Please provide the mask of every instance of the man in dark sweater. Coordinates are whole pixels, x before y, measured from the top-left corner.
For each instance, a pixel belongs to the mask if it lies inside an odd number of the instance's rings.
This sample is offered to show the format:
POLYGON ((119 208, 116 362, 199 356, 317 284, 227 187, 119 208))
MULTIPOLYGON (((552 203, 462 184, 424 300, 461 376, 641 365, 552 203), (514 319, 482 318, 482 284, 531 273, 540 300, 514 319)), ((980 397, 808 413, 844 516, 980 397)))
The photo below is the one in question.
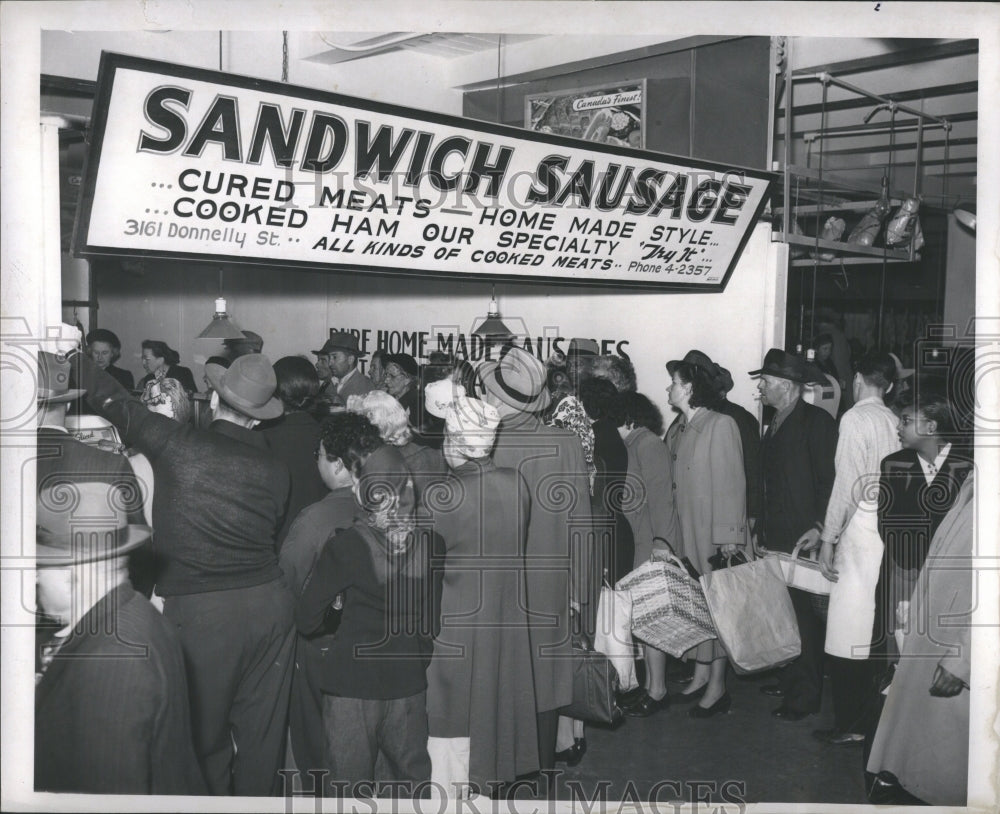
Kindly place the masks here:
POLYGON ((152 464, 155 486, 152 514, 156 549, 166 561, 155 590, 164 598, 164 618, 175 627, 183 647, 190 685, 196 750, 211 793, 262 796, 277 793, 283 753, 294 644, 293 601, 278 564, 274 539, 284 514, 290 487, 289 471, 268 450, 263 437, 250 431, 257 422, 282 414, 281 402, 273 396, 277 380, 268 359, 258 353, 238 358, 229 369, 212 365, 207 372, 214 390, 211 405, 214 419, 208 431, 151 412, 89 359, 78 353, 71 356, 78 381, 86 388, 90 406, 117 426, 125 443, 142 451, 152 464))

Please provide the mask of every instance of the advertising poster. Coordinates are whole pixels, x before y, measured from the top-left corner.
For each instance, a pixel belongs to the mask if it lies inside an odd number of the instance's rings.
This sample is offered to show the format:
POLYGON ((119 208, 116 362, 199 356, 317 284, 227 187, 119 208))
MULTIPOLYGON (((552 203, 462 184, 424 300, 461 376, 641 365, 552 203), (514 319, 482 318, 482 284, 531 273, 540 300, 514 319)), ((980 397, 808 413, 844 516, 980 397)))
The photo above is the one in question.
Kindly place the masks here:
MULTIPOLYGON (((492 276, 671 289, 722 290, 766 201, 772 177, 768 173, 477 122, 227 74, 107 53, 102 57, 92 138, 74 247, 79 255, 138 255, 424 275, 492 276)), ((581 94, 573 103, 614 126, 642 89, 581 94), (621 97, 622 112, 603 106, 621 97)))
POLYGON ((641 148, 645 146, 644 130, 645 118, 645 81, 620 85, 595 87, 571 91, 531 95, 525 98, 525 126, 531 131, 579 138, 598 143, 626 147, 641 148))

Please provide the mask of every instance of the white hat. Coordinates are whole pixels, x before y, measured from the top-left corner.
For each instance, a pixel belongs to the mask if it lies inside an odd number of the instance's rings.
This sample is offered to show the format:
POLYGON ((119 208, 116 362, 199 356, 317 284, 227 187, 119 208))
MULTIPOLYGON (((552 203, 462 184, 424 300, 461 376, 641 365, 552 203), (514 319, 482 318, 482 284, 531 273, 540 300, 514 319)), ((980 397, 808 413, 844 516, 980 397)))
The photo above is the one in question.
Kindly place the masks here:
POLYGON ((494 407, 480 400, 462 396, 456 398, 445 416, 447 440, 462 453, 468 457, 476 458, 488 455, 494 443, 497 428, 500 421, 500 414, 494 407))
POLYGON ((424 389, 424 402, 427 413, 438 418, 445 418, 450 408, 456 399, 466 397, 466 391, 463 385, 447 378, 427 384, 424 389))

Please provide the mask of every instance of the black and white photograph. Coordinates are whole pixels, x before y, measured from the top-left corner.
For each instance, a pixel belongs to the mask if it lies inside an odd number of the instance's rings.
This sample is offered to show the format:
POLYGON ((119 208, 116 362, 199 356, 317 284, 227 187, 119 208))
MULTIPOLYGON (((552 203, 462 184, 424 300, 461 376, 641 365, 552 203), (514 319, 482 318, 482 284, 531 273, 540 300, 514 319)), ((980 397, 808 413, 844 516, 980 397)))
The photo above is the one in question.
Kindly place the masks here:
POLYGON ((1 1, 0 6, 0 491, 2 539, 2 810, 9 811, 135 811, 699 812, 893 810, 996 811, 1000 800, 1000 249, 1000 6, 994 3, 445 1, 165 0, 1 1))

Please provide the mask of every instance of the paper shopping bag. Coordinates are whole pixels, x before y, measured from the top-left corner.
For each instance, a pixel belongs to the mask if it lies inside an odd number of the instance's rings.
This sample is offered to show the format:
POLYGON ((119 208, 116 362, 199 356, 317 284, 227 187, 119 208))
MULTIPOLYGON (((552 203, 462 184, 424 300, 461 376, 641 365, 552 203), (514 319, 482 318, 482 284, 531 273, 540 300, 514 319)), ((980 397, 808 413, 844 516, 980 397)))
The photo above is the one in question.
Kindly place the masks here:
POLYGON ((629 691, 639 686, 636 676, 633 639, 631 631, 632 611, 632 602, 628 591, 617 591, 603 585, 600 596, 597 614, 597 628, 594 638, 594 649, 606 655, 614 666, 617 672, 622 693, 629 691))

